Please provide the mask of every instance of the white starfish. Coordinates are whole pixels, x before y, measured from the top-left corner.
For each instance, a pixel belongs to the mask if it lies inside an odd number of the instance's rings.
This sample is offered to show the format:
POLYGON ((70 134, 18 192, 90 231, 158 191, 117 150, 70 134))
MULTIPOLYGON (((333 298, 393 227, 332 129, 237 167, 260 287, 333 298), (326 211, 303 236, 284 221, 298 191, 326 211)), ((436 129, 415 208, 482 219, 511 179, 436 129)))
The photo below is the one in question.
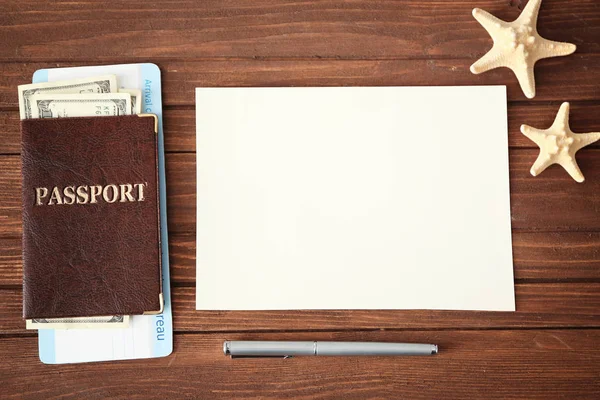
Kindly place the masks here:
POLYGON ((535 96, 534 64, 541 59, 572 54, 577 48, 574 44, 552 41, 542 38, 538 33, 536 28, 539 9, 542 0, 530 0, 520 15, 514 22, 506 22, 499 19, 487 12, 477 8, 473 9, 473 16, 483 26, 493 39, 494 43, 492 49, 470 67, 472 73, 477 74, 500 67, 508 67, 514 72, 526 97, 531 98, 535 96))
POLYGON ((578 182, 584 182, 584 177, 575 161, 575 153, 582 148, 600 139, 600 132, 577 134, 573 133, 569 126, 569 112, 570 106, 567 101, 561 105, 554 122, 551 127, 545 130, 536 129, 527 125, 521 125, 521 132, 540 147, 540 152, 538 157, 530 171, 533 176, 537 176, 549 166, 553 164, 560 164, 570 175, 574 179, 578 182))

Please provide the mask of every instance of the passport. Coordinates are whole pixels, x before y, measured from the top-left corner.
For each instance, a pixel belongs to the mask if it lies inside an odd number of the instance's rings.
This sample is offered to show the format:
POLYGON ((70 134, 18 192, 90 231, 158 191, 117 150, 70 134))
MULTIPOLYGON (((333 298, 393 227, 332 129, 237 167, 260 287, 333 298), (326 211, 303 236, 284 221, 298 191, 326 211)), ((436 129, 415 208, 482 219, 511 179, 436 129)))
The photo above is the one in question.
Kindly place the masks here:
POLYGON ((72 118, 27 119, 21 121, 22 141, 23 245, 23 314, 25 319, 113 315, 135 315, 161 313, 163 308, 158 172, 157 117, 152 114, 72 118))

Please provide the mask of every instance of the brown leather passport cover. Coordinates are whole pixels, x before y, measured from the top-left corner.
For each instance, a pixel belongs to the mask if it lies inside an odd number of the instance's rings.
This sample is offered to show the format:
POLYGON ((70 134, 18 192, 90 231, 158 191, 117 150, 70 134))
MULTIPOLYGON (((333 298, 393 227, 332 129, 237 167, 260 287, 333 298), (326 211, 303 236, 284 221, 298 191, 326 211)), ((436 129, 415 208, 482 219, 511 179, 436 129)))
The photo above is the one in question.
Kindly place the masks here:
POLYGON ((41 318, 138 314, 161 311, 162 307, 162 281, 160 255, 156 116, 147 114, 143 115, 45 119, 30 119, 21 121, 22 138, 23 218, 23 318, 41 318))

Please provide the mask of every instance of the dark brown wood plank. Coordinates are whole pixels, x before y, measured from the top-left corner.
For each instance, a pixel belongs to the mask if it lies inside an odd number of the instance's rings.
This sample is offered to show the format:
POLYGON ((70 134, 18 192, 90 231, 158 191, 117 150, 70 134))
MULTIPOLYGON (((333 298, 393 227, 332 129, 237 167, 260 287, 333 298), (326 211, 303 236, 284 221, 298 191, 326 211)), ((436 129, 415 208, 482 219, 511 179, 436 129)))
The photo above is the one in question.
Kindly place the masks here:
POLYGON ((532 279, 559 280, 563 279, 600 280, 600 232, 589 233, 561 232, 513 232, 513 254, 515 279, 532 279))
MULTIPOLYGON (((521 124, 527 124, 535 127, 546 128, 551 125, 558 110, 560 102, 546 103, 509 103, 508 110, 509 145, 513 148, 537 148, 535 144, 523 135, 520 131, 521 124)), ((191 108, 177 108, 165 109, 164 114, 165 148, 166 152, 195 152, 195 110, 191 108)), ((579 133, 596 131, 600 131, 600 102, 588 103, 576 102, 571 104, 571 118, 570 122, 572 130, 579 133)), ((4 138, 0 143, 0 154, 16 154, 20 152, 20 137, 19 116, 16 110, 10 111, 0 111, 0 135, 4 138)), ((600 141, 589 146, 591 147, 600 148, 600 141)))
MULTIPOLYGON (((578 162, 587 180, 582 184, 575 183, 562 168, 556 165, 550 167, 538 177, 531 177, 529 170, 536 157, 538 152, 532 149, 515 149, 510 151, 511 201, 512 224, 514 229, 546 231, 598 231, 600 227, 600 197, 596 194, 600 193, 600 149, 586 149, 579 152, 577 156, 578 162)), ((167 192, 168 223, 170 232, 195 232, 195 154, 168 154, 166 166, 168 187, 167 192)), ((20 158, 13 156, 0 156, 0 170, 4 172, 0 177, 0 194, 3 200, 0 204, 0 237, 17 237, 21 235, 21 199, 20 158)))
POLYGON ((600 131, 600 41, 600 10, 597 0, 543 0, 538 31, 549 38, 577 43, 579 52, 572 56, 541 61, 536 68, 538 95, 532 102, 524 98, 511 71, 502 68, 476 77, 467 68, 492 45, 488 35, 471 16, 472 7, 481 7, 508 21, 516 17, 524 1, 489 0, 325 1, 258 0, 253 2, 176 0, 160 3, 117 0, 101 4, 88 0, 47 4, 31 0, 8 0, 0 3, 0 222, 0 346, 2 398, 337 398, 475 398, 594 398, 600 394, 600 315, 600 142, 577 156, 588 181, 579 186, 557 166, 534 179, 527 173, 537 153, 532 143, 519 133, 519 124, 548 127, 561 101, 572 101, 572 127, 576 132, 600 131), (194 88, 200 86, 472 85, 508 84, 513 238, 517 308, 515 313, 428 311, 376 311, 200 312, 194 310, 195 235, 194 88), (162 69, 166 151, 189 153, 167 155, 171 265, 176 336, 174 355, 161 359, 46 367, 38 361, 36 333, 23 330, 21 298, 20 215, 19 128, 15 86, 28 82, 37 68, 156 61, 162 69), (319 358, 230 360, 221 354, 224 339, 409 341, 438 343, 443 351, 436 357, 408 358, 319 358))
POLYGON ((19 117, 19 113, 16 111, 0 111, 0 155, 5 154, 18 154, 21 150, 21 142, 19 117))
POLYGON ((117 398, 138 399, 155 398, 243 399, 326 398, 361 399, 369 398, 388 399, 481 399, 595 399, 600 391, 598 368, 600 355, 597 343, 600 338, 600 330, 532 330, 528 331, 489 331, 335 332, 305 333, 177 335, 174 341, 174 354, 168 358, 119 362, 52 366, 40 364, 37 355, 37 337, 6 339, 0 347, 0 357, 8 362, 0 363, 0 375, 7 384, 3 385, 3 398, 117 398), (274 340, 395 341, 437 343, 441 351, 437 356, 414 357, 300 357, 288 359, 228 359, 222 353, 223 340, 274 340))
POLYGON ((586 182, 578 184, 558 165, 551 166, 537 177, 532 177, 529 171, 538 154, 538 150, 516 150, 510 152, 510 164, 511 178, 510 182, 512 227, 517 229, 540 230, 596 230, 600 223, 600 177, 596 178, 595 174, 600 172, 600 150, 592 149, 585 151, 580 151, 577 155, 578 164, 586 177, 586 182))
MULTIPOLYGON (((502 0, 460 1, 451 0, 425 1, 416 0, 375 2, 367 0, 347 1, 337 0, 304 2, 265 0, 249 3, 241 0, 229 1, 225 4, 219 1, 175 1, 160 5, 148 2, 112 1, 100 7, 92 0, 58 3, 48 8, 44 2, 30 1, 4 2, 0 16, 0 36, 7 45, 0 48, 0 61, 115 60, 139 61, 199 57, 295 57, 375 58, 478 57, 491 47, 491 38, 470 14, 475 6, 482 8, 505 20, 512 21, 521 13, 514 2, 502 0)), ((559 0, 544 0, 538 26, 539 33, 549 39, 576 43, 580 53, 599 53, 600 49, 597 39, 600 35, 600 15, 596 0, 570 0, 568 6, 559 0)))
MULTIPOLYGON (((214 86, 419 86, 452 85, 506 85, 509 101, 522 101, 526 100, 512 72, 505 68, 498 69, 479 75, 473 75, 468 69, 473 60, 467 59, 422 60, 341 61, 335 60, 307 61, 279 61, 275 62, 261 61, 218 62, 212 63, 170 63, 163 69, 164 83, 163 91, 166 104, 194 105, 194 88, 214 86)), ((593 81, 600 79, 600 69, 595 67, 600 63, 600 55, 574 55, 570 57, 541 60, 536 70, 536 84, 537 92, 535 100, 571 101, 578 100, 600 100, 600 89, 593 81)))
MULTIPOLYGON (((526 232, 514 231, 512 237, 515 280, 529 280, 566 281, 573 280, 582 281, 586 280, 595 281, 600 280, 600 232, 526 232)), ((195 283, 196 274, 196 242, 195 233, 171 233, 169 239, 170 262, 172 280, 181 283, 195 283)), ((9 284, 20 284, 20 280, 15 281, 12 277, 21 277, 16 273, 11 273, 7 270, 11 267, 9 263, 0 263, 0 281, 9 284)), ((15 263, 20 267, 20 247, 14 251, 13 268, 15 263)))
POLYGON ((22 259, 21 237, 17 238, 0 238, 0 286, 19 285, 22 283, 22 272, 23 268, 22 259))
MULTIPOLYGON (((195 87, 232 86, 423 86, 448 85, 507 85, 508 99, 512 101, 526 101, 512 72, 504 67, 479 75, 473 75, 468 69, 474 59, 387 60, 305 60, 271 61, 258 59, 254 60, 190 61, 157 62, 162 71, 163 87, 163 101, 166 106, 179 105, 194 106, 194 91, 195 87)), ((573 56, 541 60, 536 68, 537 95, 534 101, 600 100, 600 87, 596 84, 600 79, 600 54, 589 55, 575 54, 573 56)), ((18 63, 0 64, 0 108, 18 108, 17 85, 31 82, 31 76, 37 69, 102 63, 102 61, 75 63, 18 63)))
POLYGON ((257 331, 280 330, 371 329, 435 329, 512 328, 600 326, 600 284, 519 284, 515 284, 517 312, 507 312, 438 311, 434 310, 349 310, 278 311, 195 311, 195 288, 179 287, 173 290, 175 328, 179 331, 226 331, 253 330, 257 331))
MULTIPOLYGON (((600 232, 517 232, 513 232, 513 250, 515 279, 522 280, 571 281, 600 280, 600 232)), ((169 239, 171 281, 177 283, 187 283, 191 284, 195 282, 195 233, 171 233, 169 239)), ((21 238, 0 238, 0 247, 3 251, 0 255, 0 286, 21 286, 22 276, 21 238)))
POLYGON ((2 307, 0 310, 0 316, 3 320, 0 324, 0 339, 2 334, 27 333, 25 329, 25 322, 22 318, 23 305, 22 300, 22 291, 14 289, 0 289, 0 300, 2 300, 2 307))
MULTIPOLYGON (((195 288, 176 286, 172 287, 174 323, 176 332, 254 331, 362 329, 461 329, 579 327, 600 327, 600 283, 519 284, 515 285, 517 312, 489 312, 422 310, 314 310, 276 311, 195 311, 195 288)), ((20 289, 2 289, 0 293, 0 303, 3 307, 0 311, 0 334, 22 334, 26 332, 22 318, 22 295, 20 289)))
MULTIPOLYGON (((527 280, 540 281, 600 281, 600 232, 523 232, 515 231, 513 235, 514 278, 522 282, 527 280)), ((177 284, 182 283, 191 284, 195 282, 196 267, 195 254, 195 233, 170 233, 169 238, 169 248, 171 281, 177 284)), ((20 238, 0 238, 0 286, 20 286, 22 281, 22 271, 21 242, 20 238)))
MULTIPOLYGON (((600 232, 525 232, 515 231, 512 236, 514 272, 515 279, 524 280, 567 281, 571 280, 584 281, 600 281, 600 232)), ((194 233, 171 233, 169 239, 170 264, 172 280, 178 282, 194 283, 196 279, 196 239, 194 233)), ((20 277, 17 273, 9 271, 10 265, 6 263, 0 263, 0 282, 20 285, 20 277), (18 277, 16 282, 12 277, 18 277)), ((20 267, 20 256, 16 249, 13 261, 20 267)))
MULTIPOLYGON (((510 148, 538 148, 536 144, 523 135, 520 130, 520 125, 525 124, 543 129, 551 126, 562 102, 544 103, 527 103, 513 102, 508 105, 508 122, 509 144, 510 148)), ((165 111, 164 126, 166 152, 186 152, 195 151, 195 109, 170 109, 165 111)), ((600 102, 588 103, 576 103, 571 103, 570 120, 571 129, 576 133, 595 132, 600 132, 600 102)), ((600 148, 600 140, 589 147, 600 148)), ((9 131, 16 130, 12 126, 9 131)))
MULTIPOLYGON (((600 228, 600 199, 597 195, 600 191, 600 151, 596 149, 587 149, 579 152, 578 162, 587 180, 584 184, 578 184, 563 170, 558 166, 552 166, 538 177, 532 177, 529 171, 537 156, 537 150, 510 150, 511 206, 513 228, 520 229, 550 231, 586 230, 595 231, 600 228)), ((167 157, 168 205, 170 230, 174 232, 191 232, 195 230, 195 154, 172 154, 167 157)))
POLYGON ((21 236, 21 187, 20 156, 0 156, 0 199, 3 199, 0 203, 0 236, 5 237, 17 237, 21 236))

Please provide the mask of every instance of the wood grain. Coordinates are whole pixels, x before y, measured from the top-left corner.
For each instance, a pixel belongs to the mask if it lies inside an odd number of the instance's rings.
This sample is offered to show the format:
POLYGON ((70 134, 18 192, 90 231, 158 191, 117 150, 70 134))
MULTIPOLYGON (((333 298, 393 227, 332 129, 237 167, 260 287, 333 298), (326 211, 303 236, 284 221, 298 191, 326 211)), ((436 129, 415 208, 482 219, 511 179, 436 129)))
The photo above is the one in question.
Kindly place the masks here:
MULTIPOLYGON (((520 132, 520 124, 527 124, 535 127, 546 128, 552 124, 559 107, 560 102, 555 102, 542 104, 513 102, 508 105, 508 119, 509 147, 514 148, 537 148, 537 146, 520 132)), ((195 152, 195 109, 176 106, 164 110, 165 152, 195 152)), ((600 131, 600 103, 575 102, 571 104, 570 122, 572 130, 579 133, 600 131)), ((0 144, 0 154, 19 154, 21 149, 20 138, 19 112, 15 111, 0 111, 0 131, 5 139, 0 144)), ((600 141, 589 145, 590 148, 600 148, 600 141)))
MULTIPOLYGON (((520 281, 600 281, 600 232, 523 232, 515 231, 513 235, 513 253, 515 278, 520 281)), ((195 280, 196 269, 195 250, 195 233, 170 233, 169 238, 169 248, 171 281, 177 284, 182 283, 193 284, 195 280)), ((22 271, 21 242, 20 238, 0 238, 0 286, 10 286, 19 287, 22 282, 22 271)))
MULTIPOLYGON (((514 231, 512 237, 514 270, 515 278, 520 281, 600 281, 600 232, 528 232, 514 231)), ((169 239, 169 246, 170 264, 172 280, 183 283, 194 283, 196 275, 196 239, 194 233, 171 233, 169 239)), ((5 263, 0 260, 0 281, 8 284, 15 283, 12 277, 20 279, 20 275, 10 272, 10 261, 5 263)), ((16 269, 20 268, 19 248, 15 250, 11 270, 15 270, 14 265, 19 265, 16 269)))
POLYGON ((0 155, 7 154, 19 154, 21 150, 20 121, 18 111, 0 111, 0 155))
POLYGON ((478 6, 507 21, 516 18, 527 0, 384 0, 322 1, 256 0, 143 2, 134 0, 54 2, 50 5, 38 0, 8 0, 0 2, 0 306, 0 364, 1 398, 211 398, 276 399, 287 398, 534 399, 600 399, 600 196, 600 141, 577 154, 587 182, 578 185, 556 165, 534 179, 528 172, 537 154, 535 146, 518 131, 522 123, 542 128, 550 125, 561 102, 571 101, 571 126, 575 132, 600 131, 600 8, 597 0, 543 0, 538 31, 549 39, 573 42, 579 47, 574 55, 540 61, 536 66, 537 98, 525 99, 511 70, 499 69, 479 75, 470 74, 468 67, 491 47, 491 38, 470 14, 478 6), (195 153, 194 88, 216 86, 350 86, 507 85, 513 242, 517 313, 441 311, 379 311, 195 312, 195 153), (19 163, 20 141, 16 86, 30 82, 34 71, 42 68, 123 63, 156 62, 162 70, 167 177, 171 272, 175 331, 174 354, 168 358, 121 362, 50 366, 39 363, 36 334, 23 329, 21 283, 21 195, 19 163), (429 342, 439 343, 442 352, 436 357, 315 358, 230 360, 221 354, 224 339, 289 340, 347 340, 429 342))
MULTIPOLYGON (((508 101, 528 101, 523 94, 513 73, 505 67, 474 76, 469 70, 470 65, 475 59, 468 59, 376 60, 294 60, 290 61, 250 60, 165 61, 157 63, 162 71, 163 102, 166 106, 181 105, 194 106, 194 91, 195 87, 232 86, 403 86, 460 85, 507 85, 508 101)), ((576 54, 570 56, 543 60, 536 66, 536 101, 598 101, 600 97, 600 87, 596 84, 600 79, 600 70, 594 67, 600 64, 600 54, 576 54)), ((98 65, 102 61, 81 63, 18 63, 0 64, 0 108, 17 109, 17 85, 31 83, 31 76, 37 69, 72 66, 85 64, 98 65)))
MULTIPOLYGON (((375 2, 367 0, 346 1, 338 0, 300 2, 268 0, 249 2, 238 0, 229 1, 225 4, 219 1, 171 1, 166 5, 126 0, 110 2, 101 6, 92 0, 46 6, 42 1, 16 1, 4 2, 0 16, 0 35, 9 46, 0 46, 0 61, 19 61, 24 59, 39 61, 67 60, 77 62, 93 60, 145 61, 180 58, 215 57, 371 58, 401 58, 462 57, 473 58, 484 54, 491 46, 491 38, 470 14, 475 6, 482 8, 505 20, 515 20, 520 13, 515 2, 504 0, 457 1, 453 0, 422 1, 416 0, 375 2)), ((576 43, 579 53, 599 53, 600 21, 595 0, 570 0, 567 8, 561 1, 544 0, 538 26, 541 35, 549 39, 576 43)))
MULTIPOLYGON (((173 285, 172 295, 175 331, 180 332, 284 331, 375 329, 476 329, 566 327, 593 327, 600 328, 600 283, 562 283, 558 284, 516 284, 516 296, 517 312, 432 311, 428 310, 334 310, 256 311, 195 311, 195 288, 173 285)), ((22 295, 20 289, 0 289, 0 304, 4 305, 0 312, 0 333, 22 334, 27 333, 22 318, 22 295)))
MULTIPOLYGON (((578 153, 577 160, 587 180, 584 184, 577 184, 566 172, 556 165, 549 168, 536 178, 530 176, 529 169, 539 153, 532 149, 516 149, 510 151, 511 202, 512 224, 514 229, 545 231, 600 231, 600 197, 596 194, 600 193, 600 149, 585 149, 578 153)), ((167 199, 169 232, 195 232, 195 154, 181 154, 167 154, 166 165, 168 188, 167 199)), ((0 170, 4 171, 0 178, 0 188, 3 201, 0 205, 0 237, 18 237, 21 233, 21 198, 19 156, 0 156, 0 170)))
POLYGON ((566 330, 488 331, 459 331, 363 332, 196 334, 175 335, 174 354, 168 358, 120 362, 51 366, 41 364, 37 358, 37 340, 33 337, 10 339, 11 346, 0 346, 0 359, 11 361, 0 363, 0 375, 4 378, 3 399, 42 398, 109 398, 146 399, 150 397, 170 398, 235 399, 363 399, 367 398, 452 399, 596 399, 600 389, 598 370, 600 355, 597 343, 600 338, 600 330, 566 330), (346 357, 300 357, 288 359, 228 359, 222 353, 223 340, 338 340, 427 342, 439 344, 440 352, 437 356, 413 357, 346 357))
POLYGON ((534 279, 559 280, 563 279, 584 280, 600 280, 600 232, 587 232, 583 233, 569 232, 541 232, 535 233, 513 232, 513 258, 516 279, 534 279))
POLYGON ((175 330, 186 331, 233 331, 246 330, 259 331, 282 330, 377 329, 467 329, 555 327, 600 327, 600 284, 575 284, 519 284, 515 285, 517 312, 488 312, 413 310, 335 310, 288 311, 280 312, 275 311, 251 312, 231 311, 207 312, 195 311, 195 288, 178 287, 173 292, 175 330))
MULTIPOLYGON (((534 102, 528 103, 510 102, 507 110, 508 118, 508 127, 509 147, 514 148, 538 148, 536 144, 523 135, 520 130, 520 125, 525 124, 542 129, 550 127, 556 116, 561 102, 542 103, 534 102)), ((167 109, 164 115, 165 147, 167 152, 195 152, 195 109, 167 109)), ((571 102, 570 125, 572 130, 577 133, 594 132, 600 132, 600 102, 571 102)), ((600 141, 591 144, 588 148, 600 148, 600 141)), ((12 126, 7 129, 11 132, 18 131, 18 126, 12 126)), ((0 153, 2 148, 0 143, 0 153)))

